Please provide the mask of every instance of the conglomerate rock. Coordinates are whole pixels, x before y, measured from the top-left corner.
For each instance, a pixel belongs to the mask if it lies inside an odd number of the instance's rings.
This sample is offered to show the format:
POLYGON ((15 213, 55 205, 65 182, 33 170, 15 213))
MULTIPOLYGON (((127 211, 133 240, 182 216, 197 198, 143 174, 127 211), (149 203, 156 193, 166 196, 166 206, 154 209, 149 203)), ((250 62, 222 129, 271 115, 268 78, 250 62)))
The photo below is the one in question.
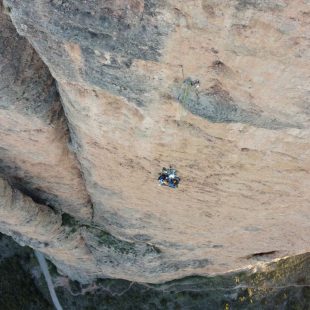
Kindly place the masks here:
MULTIPOLYGON (((48 67, 57 84, 70 133, 71 149, 76 155, 92 206, 92 221, 87 224, 71 219, 70 223, 90 252, 89 266, 78 266, 78 258, 73 262, 62 257, 58 267, 74 278, 74 270, 81 268, 86 278, 110 276, 139 281, 158 282, 193 274, 216 274, 256 264, 258 260, 267 260, 309 251, 310 186, 309 71, 309 9, 307 0, 262 1, 238 0, 224 1, 202 0, 185 1, 125 0, 110 1, 38 0, 5 0, 4 4, 19 34, 26 37, 48 67), (170 164, 177 168, 182 180, 177 190, 159 187, 156 180, 161 168, 170 164), (192 87, 188 80, 200 80, 200 88, 192 87)), ((67 151, 60 161, 44 156, 45 163, 67 175, 71 172, 63 163, 74 157, 67 151)), ((43 249, 56 263, 66 241, 62 240, 48 254, 49 244, 43 249)), ((41 193, 29 190, 24 193, 52 207, 59 207, 53 199, 49 201, 46 195, 40 200, 41 193)), ((1 221, 0 229, 11 235, 14 227, 5 223, 10 216, 7 210, 1 221)), ((50 194, 57 195, 63 191, 63 184, 51 179, 50 194)), ((59 208, 77 218, 79 205, 69 206, 65 204, 59 208)), ((22 165, 4 151, 10 167, 22 165)), ((40 154, 46 147, 39 139, 36 151, 40 154)), ((66 146, 64 140, 54 139, 55 143, 66 146)), ((21 176, 20 187, 28 180, 21 176)), ((69 179, 80 183, 81 176, 69 179)), ((18 173, 9 169, 11 178, 18 173)), ((22 237, 31 240, 25 230, 22 237)), ((34 170, 42 171, 38 165, 34 165, 34 170)), ((16 142, 9 149, 17 148, 16 142)))

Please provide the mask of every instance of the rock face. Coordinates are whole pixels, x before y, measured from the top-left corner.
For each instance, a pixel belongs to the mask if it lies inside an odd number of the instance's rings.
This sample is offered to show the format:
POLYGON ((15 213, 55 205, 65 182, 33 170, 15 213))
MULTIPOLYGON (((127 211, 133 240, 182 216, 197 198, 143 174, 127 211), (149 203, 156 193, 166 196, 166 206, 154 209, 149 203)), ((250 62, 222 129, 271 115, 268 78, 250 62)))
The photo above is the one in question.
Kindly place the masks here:
POLYGON ((34 50, 26 40, 18 35, 8 16, 1 13, 0 18, 0 71, 0 93, 0 171, 18 187, 27 192, 31 191, 33 196, 40 201, 56 207, 83 219, 91 219, 91 209, 88 196, 77 165, 74 155, 69 152, 66 144, 68 137, 62 109, 55 83, 47 68, 34 50))
POLYGON ((11 185, 3 181, 0 230, 29 245, 46 253, 62 271, 81 281, 108 276, 143 282, 159 282, 194 274, 213 274, 243 268, 256 262, 309 251, 310 156, 309 79, 309 8, 306 1, 221 1, 201 0, 185 1, 121 0, 115 1, 5 0, 3 10, 8 12, 21 38, 14 31, 7 16, 1 14, 1 63, 0 92, 1 172, 11 185), (156 180, 161 168, 170 164, 177 168, 181 179, 180 187, 175 190, 159 187, 156 180), (39 57, 48 67, 57 84, 65 117, 62 112, 54 82, 39 57), (43 207, 21 195, 28 195, 36 202, 56 209, 38 213, 43 207), (24 204, 30 206, 37 220, 28 219, 24 204), (20 190, 18 203, 7 197, 14 197, 11 186, 20 190), (55 217, 55 235, 45 231, 55 217), (200 88, 195 88, 189 81, 200 80, 200 88), (70 147, 67 141, 67 125, 69 129, 70 147), (37 52, 38 56, 28 44, 26 38, 37 52))

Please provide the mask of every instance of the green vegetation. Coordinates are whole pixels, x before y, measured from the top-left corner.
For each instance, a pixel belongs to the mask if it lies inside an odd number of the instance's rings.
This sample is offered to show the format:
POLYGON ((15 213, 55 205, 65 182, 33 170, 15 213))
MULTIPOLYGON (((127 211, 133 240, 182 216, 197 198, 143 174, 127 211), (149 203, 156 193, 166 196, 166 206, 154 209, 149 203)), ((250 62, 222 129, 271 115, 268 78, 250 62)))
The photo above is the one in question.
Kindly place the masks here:
POLYGON ((79 226, 80 226, 78 221, 73 217, 70 215, 66 213, 63 213, 62 216, 62 225, 68 228, 68 233, 71 234, 76 232, 79 226))
POLYGON ((223 309, 227 310, 234 309, 276 309, 299 310, 306 309, 310 301, 310 271, 310 253, 281 260, 267 266, 264 270, 253 273, 249 272, 243 272, 211 277, 202 277, 198 276, 185 278, 158 285, 132 283, 123 280, 107 279, 102 279, 95 281, 98 288, 95 292, 73 297, 62 290, 63 303, 75 309, 109 309, 180 309, 223 309))
POLYGON ((98 238, 100 246, 101 245, 103 245, 114 250, 114 251, 119 253, 128 255, 129 254, 136 256, 137 252, 133 243, 128 242, 120 240, 114 237, 110 234, 106 232, 102 231, 101 231, 96 235, 98 238))
MULTIPOLYGON (((75 281, 69 281, 70 289, 74 296, 65 288, 57 287, 56 292, 64 309, 118 309, 172 309, 223 309, 227 310, 234 309, 276 309, 299 310, 306 309, 310 301, 310 253, 289 258, 270 264, 262 270, 254 273, 248 272, 231 273, 226 275, 209 277, 194 276, 156 285, 133 283, 124 280, 114 279, 97 279, 96 284, 97 289, 91 289, 83 294, 83 289, 88 289, 87 285, 83 285, 75 281)), ((49 303, 44 298, 40 292, 45 290, 43 281, 36 282, 41 291, 36 289, 29 273, 22 268, 19 257, 15 256, 6 260, 0 266, 0 309, 51 309, 49 303)), ((103 232, 99 234, 96 229, 98 236, 104 244, 109 244, 123 253, 129 254, 131 249, 125 249, 118 239, 114 240, 110 235, 103 232)), ((59 275, 53 264, 49 262, 49 267, 55 280, 59 275)), ((28 270, 34 268, 31 256, 27 260, 23 259, 23 264, 32 266, 28 270)))
POLYGON ((72 234, 78 231, 78 229, 83 227, 86 228, 89 233, 93 234, 94 238, 98 241, 98 247, 104 246, 120 254, 138 256, 138 254, 142 255, 155 254, 159 254, 160 250, 156 247, 151 245, 146 244, 144 251, 137 251, 135 243, 122 240, 115 237, 109 233, 92 224, 81 223, 69 214, 63 213, 62 216, 62 226, 65 227, 68 234, 72 234))
MULTIPOLYGON (((155 285, 148 284, 134 283, 118 279, 99 279, 95 282, 95 286, 82 284, 75 281, 69 281, 70 291, 63 287, 56 287, 57 294, 64 309, 107 309, 112 310, 125 309, 202 309, 276 309, 299 310, 306 309, 310 303, 310 253, 288 258, 266 265, 262 269, 255 272, 246 271, 211 277, 194 276, 155 285)), ((16 255, 4 259, 0 266, 0 309, 51 309, 49 303, 43 296, 49 296, 43 276, 34 283, 30 272, 39 268, 29 248, 19 248, 16 255)), ((134 245, 120 240, 96 228, 84 225, 93 235, 97 237, 102 246, 109 247, 120 254, 130 255, 136 251, 134 245)), ((60 276, 53 264, 49 262, 49 268, 54 281, 60 276)), ((2 240, 3 249, 10 248, 10 243, 6 240, 2 240)), ((65 218, 66 225, 76 225, 69 218, 65 218)), ((13 251, 8 249, 9 253, 13 253, 17 245, 11 241, 13 251)))
POLYGON ((131 255, 137 257, 140 255, 144 256, 152 254, 159 254, 160 250, 156 247, 148 244, 143 244, 143 247, 138 249, 135 243, 122 240, 117 238, 105 231, 98 229, 94 227, 88 227, 88 231, 92 233, 97 240, 99 249, 102 245, 103 246, 123 255, 131 255))
POLYGON ((49 303, 41 294, 34 284, 32 279, 30 275, 23 269, 18 258, 16 256, 5 260, 0 266, 0 309, 2 310, 39 309, 37 310, 46 309, 52 309, 49 303))

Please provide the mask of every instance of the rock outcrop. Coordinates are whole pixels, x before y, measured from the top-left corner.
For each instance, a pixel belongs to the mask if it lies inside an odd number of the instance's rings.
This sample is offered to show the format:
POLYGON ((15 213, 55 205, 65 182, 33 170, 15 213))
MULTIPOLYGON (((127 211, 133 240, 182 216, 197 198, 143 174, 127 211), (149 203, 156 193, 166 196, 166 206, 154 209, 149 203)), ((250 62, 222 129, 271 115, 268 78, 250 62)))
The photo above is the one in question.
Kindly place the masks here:
POLYGON ((39 201, 56 207, 82 219, 91 220, 91 205, 76 161, 73 154, 69 152, 67 145, 68 132, 55 82, 47 68, 34 50, 26 40, 18 35, 8 16, 1 12, 0 19, 0 73, 0 172, 12 181, 14 185, 26 192, 31 192, 33 197, 39 201))
POLYGON ((7 16, 1 14, 1 46, 0 109, 0 170, 10 183, 3 182, 0 231, 47 254, 62 271, 83 282, 96 277, 114 277, 143 282, 160 282, 193 274, 212 274, 226 272, 276 258, 309 251, 310 156, 309 79, 309 8, 306 1, 261 1, 239 0, 223 1, 203 0, 185 1, 121 0, 117 1, 5 0, 3 9, 9 14, 20 36, 16 34, 7 16), (177 190, 159 187, 156 179, 162 167, 171 164, 178 169, 182 182, 177 190), (195 88, 189 81, 200 80, 200 88, 195 88), (33 216, 27 216, 28 204, 33 216))

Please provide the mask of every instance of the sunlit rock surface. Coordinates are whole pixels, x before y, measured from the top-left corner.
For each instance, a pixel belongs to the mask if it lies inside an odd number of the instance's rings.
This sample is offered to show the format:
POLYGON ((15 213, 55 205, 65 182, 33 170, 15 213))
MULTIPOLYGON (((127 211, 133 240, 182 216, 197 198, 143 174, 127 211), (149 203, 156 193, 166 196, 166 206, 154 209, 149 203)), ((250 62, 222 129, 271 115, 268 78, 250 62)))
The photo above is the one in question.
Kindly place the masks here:
MULTIPOLYGON (((20 172, 21 163, 27 155, 11 156, 20 145, 17 141, 1 142, 1 169, 9 179, 18 179, 19 189, 36 201, 70 214, 63 216, 60 226, 71 226, 67 238, 81 238, 81 250, 88 249, 89 262, 79 266, 79 253, 72 262, 65 238, 52 247, 48 244, 44 249, 60 268, 74 278, 75 269, 80 269, 86 279, 109 276, 144 282, 159 282, 194 274, 206 275, 227 272, 277 258, 309 251, 310 187, 309 70, 309 6, 306 1, 154 1, 150 0, 104 1, 29 1, 5 0, 3 9, 10 15, 19 34, 26 37, 48 67, 57 84, 70 136, 70 149, 64 135, 54 136, 65 124, 55 122, 55 126, 37 134, 35 153, 44 154, 43 160, 66 184, 50 178, 43 194, 32 186, 23 189, 29 180, 20 172), (157 177, 162 167, 171 165, 177 169, 182 181, 176 190, 157 186, 157 177), (63 193, 80 202, 71 206, 52 198, 63 193), (56 150, 63 147, 62 158, 46 155, 46 141, 50 141, 49 147, 56 150), (200 80, 198 89, 184 81, 200 80), (15 171, 8 167, 20 167, 15 171), (64 190, 65 185, 73 191, 64 190)), ((14 236, 14 226, 10 220, 10 209, 1 218, 0 230, 14 236)), ((24 229, 22 234, 26 244, 36 247, 29 238, 40 238, 24 229)), ((12 113, 13 123, 4 128, 4 137, 18 117, 12 113)), ((3 41, 4 48, 16 48, 10 42, 3 41)), ((34 163, 33 170, 42 173, 41 165, 34 163)), ((32 120, 26 119, 20 126, 31 126, 32 120)), ((15 137, 25 142, 26 138, 19 132, 15 137)), ((26 118, 26 112, 21 112, 19 117, 26 118)), ((29 118, 36 113, 31 111, 29 118)))

